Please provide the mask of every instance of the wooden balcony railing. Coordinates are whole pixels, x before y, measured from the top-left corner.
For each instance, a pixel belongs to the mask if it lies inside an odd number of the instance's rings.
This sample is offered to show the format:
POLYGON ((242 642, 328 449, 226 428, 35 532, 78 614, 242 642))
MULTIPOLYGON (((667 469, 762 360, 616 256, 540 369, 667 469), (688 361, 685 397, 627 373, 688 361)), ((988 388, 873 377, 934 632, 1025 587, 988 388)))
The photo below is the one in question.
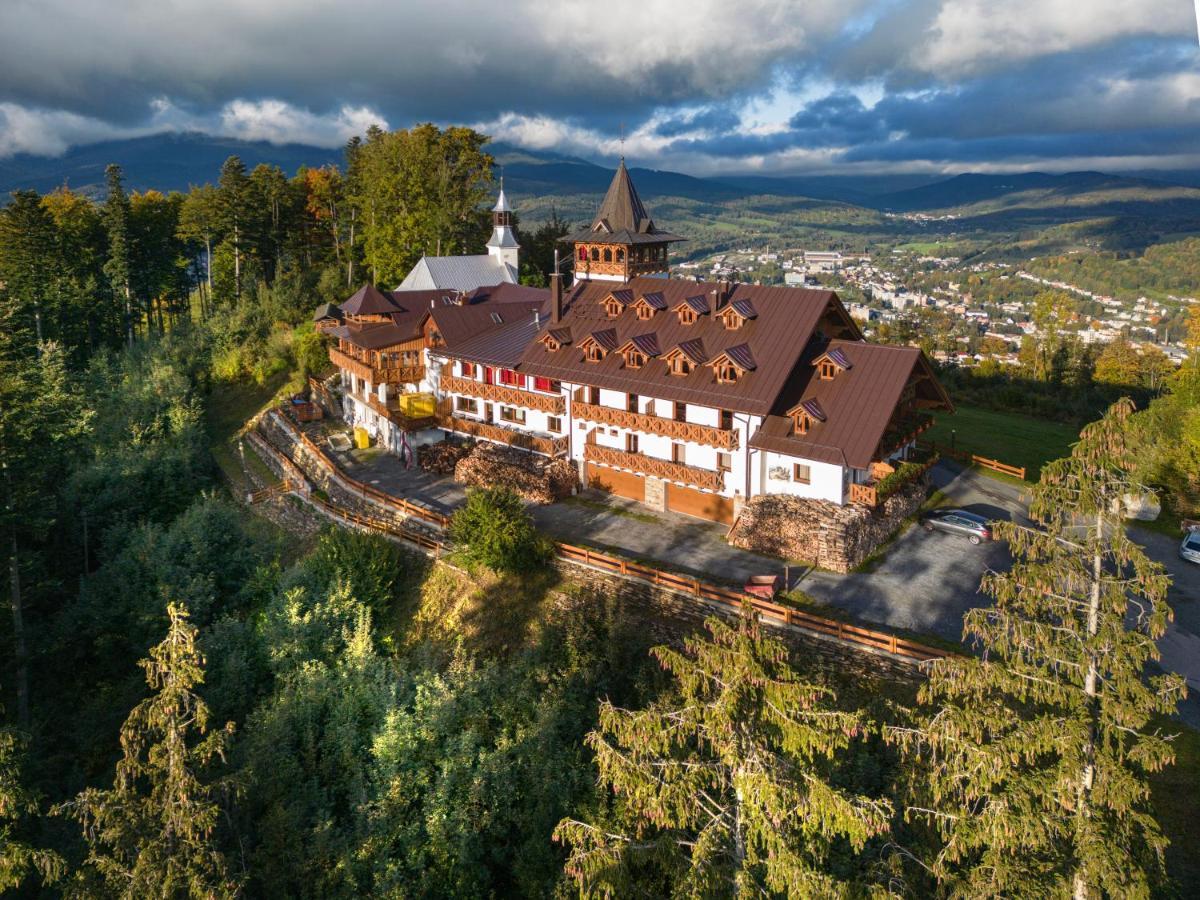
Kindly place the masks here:
POLYGON ((422 365, 376 367, 355 358, 334 347, 329 347, 329 354, 331 362, 340 369, 347 370, 374 385, 387 384, 419 383, 424 377, 426 368, 422 365))
POLYGON ((530 451, 554 458, 565 455, 568 449, 568 439, 566 435, 554 437, 545 436, 454 415, 440 410, 436 419, 438 426, 453 432, 509 445, 516 448, 530 451))
POLYGON ((875 507, 878 501, 877 496, 877 489, 874 481, 867 483, 851 483, 850 488, 850 502, 864 505, 870 507, 875 507))
POLYGON ((612 425, 642 432, 715 447, 726 450, 736 450, 739 446, 738 431, 684 422, 643 413, 634 412, 583 402, 577 393, 572 403, 572 417, 606 425, 612 425))
POLYGON ((332 363, 340 369, 349 371, 358 377, 368 381, 372 381, 373 371, 370 365, 354 358, 334 347, 329 347, 329 357, 332 363))
POLYGON ((724 486, 723 473, 649 456, 639 453, 632 453, 602 446, 589 442, 585 447, 584 458, 588 461, 631 470, 640 473, 687 484, 714 491, 721 491, 724 486))
POLYGON ((507 405, 542 411, 554 415, 565 415, 565 398, 557 394, 545 394, 502 385, 489 384, 448 374, 442 374, 440 384, 442 394, 451 393, 474 397, 507 405))

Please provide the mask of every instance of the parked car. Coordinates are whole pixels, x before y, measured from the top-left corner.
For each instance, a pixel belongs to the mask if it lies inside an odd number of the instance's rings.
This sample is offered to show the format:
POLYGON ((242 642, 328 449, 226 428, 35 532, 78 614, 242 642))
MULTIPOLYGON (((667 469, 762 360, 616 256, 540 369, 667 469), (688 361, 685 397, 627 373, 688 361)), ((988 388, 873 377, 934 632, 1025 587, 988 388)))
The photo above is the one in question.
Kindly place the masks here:
POLYGON ((932 511, 924 518, 922 525, 927 532, 938 530, 953 534, 966 536, 973 545, 992 540, 992 532, 988 520, 983 516, 960 509, 938 509, 932 511))
POLYGON ((1186 533, 1180 546, 1179 555, 1183 559, 1196 564, 1200 564, 1200 530, 1192 530, 1186 533))

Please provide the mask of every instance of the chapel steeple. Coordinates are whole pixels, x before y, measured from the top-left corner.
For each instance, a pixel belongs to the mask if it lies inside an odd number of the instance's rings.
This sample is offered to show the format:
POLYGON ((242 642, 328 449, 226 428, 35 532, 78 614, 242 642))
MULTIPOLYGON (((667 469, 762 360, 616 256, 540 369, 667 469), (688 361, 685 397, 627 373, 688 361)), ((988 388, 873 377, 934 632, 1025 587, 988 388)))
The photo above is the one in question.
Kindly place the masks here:
POLYGON ((604 199, 590 228, 563 239, 574 245, 575 273, 576 280, 606 280, 623 282, 640 275, 665 275, 669 272, 667 245, 684 239, 657 228, 638 195, 622 157, 604 199))
POLYGON ((503 176, 497 201, 493 209, 493 233, 487 244, 488 254, 513 268, 514 272, 519 272, 519 246, 512 228, 512 213, 503 186, 503 176))

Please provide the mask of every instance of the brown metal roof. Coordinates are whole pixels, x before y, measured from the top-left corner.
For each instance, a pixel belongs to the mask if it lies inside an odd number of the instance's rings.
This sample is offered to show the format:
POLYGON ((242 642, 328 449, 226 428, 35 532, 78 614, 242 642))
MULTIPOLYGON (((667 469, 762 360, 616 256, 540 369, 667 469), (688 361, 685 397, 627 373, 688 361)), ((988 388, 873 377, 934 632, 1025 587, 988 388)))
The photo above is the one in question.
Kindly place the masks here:
MULTIPOLYGON (((765 450, 858 468, 867 468, 872 461, 905 386, 915 374, 932 374, 932 370, 920 349, 835 340, 811 349, 789 379, 775 407, 749 442, 752 448, 765 450), (852 367, 829 380, 820 380, 813 363, 827 351, 838 351, 852 367), (794 434, 790 412, 798 407, 805 409, 815 421, 806 434, 794 434)), ((922 383, 921 393, 926 399, 949 402, 935 380, 922 383)))
POLYGON ((365 284, 341 306, 342 312, 348 316, 387 315, 401 310, 401 308, 392 298, 371 284, 365 284))
MULTIPOLYGON (((840 323, 857 335, 857 331, 832 291, 738 284, 730 286, 732 300, 746 299, 752 303, 757 316, 736 329, 726 329, 719 320, 707 316, 685 326, 673 315, 656 317, 653 326, 660 347, 672 349, 685 342, 700 340, 704 350, 697 362, 706 363, 731 347, 746 344, 757 366, 731 384, 718 384, 711 368, 700 364, 688 375, 671 375, 661 357, 633 370, 625 368, 621 355, 612 353, 599 362, 586 363, 578 346, 550 351, 541 343, 530 344, 519 367, 521 371, 556 379, 761 415, 769 413, 825 312, 831 308, 840 323)), ((610 327, 617 331, 617 347, 646 332, 648 324, 628 308, 615 318, 608 318, 602 302, 614 290, 611 282, 580 282, 567 296, 562 323, 579 335, 610 327)), ((708 297, 708 309, 715 308, 716 283, 642 277, 623 285, 636 295, 661 291, 669 309, 699 295, 708 297)))

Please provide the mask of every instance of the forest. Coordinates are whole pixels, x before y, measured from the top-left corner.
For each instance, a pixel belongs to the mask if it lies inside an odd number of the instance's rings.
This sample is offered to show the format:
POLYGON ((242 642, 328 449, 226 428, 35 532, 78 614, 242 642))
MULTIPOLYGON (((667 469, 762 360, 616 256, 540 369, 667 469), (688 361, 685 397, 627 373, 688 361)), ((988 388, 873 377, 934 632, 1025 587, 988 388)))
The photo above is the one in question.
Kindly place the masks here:
MULTIPOLYGON (((187 194, 126 193, 114 167, 101 203, 68 192, 17 192, 0 212, 0 529, 6 574, 0 654, 0 891, 19 897, 606 897, 1175 896, 1198 873, 1188 835, 1197 785, 1175 773, 1200 757, 1196 736, 1170 717, 1186 690, 1180 677, 1153 671, 1154 643, 1169 621, 1166 575, 1114 526, 1114 502, 1142 480, 1200 491, 1200 367, 1185 368, 1140 412, 1120 399, 1085 429, 1074 455, 1045 466, 1032 495, 1040 530, 1004 526, 1015 566, 984 579, 996 609, 973 611, 963 624, 966 648, 915 681, 856 675, 787 644, 748 616, 665 638, 641 611, 548 565, 543 541, 512 494, 478 491, 455 518, 456 554, 438 563, 375 536, 326 527, 290 530, 247 511, 213 455, 249 415, 325 365, 322 338, 307 324, 313 308, 368 280, 394 284, 423 252, 480 252, 494 186, 485 135, 424 125, 350 142, 342 168, 247 171, 235 157, 187 194), (1076 514, 1096 523, 1078 534, 1076 514)), ((538 284, 567 225, 556 219, 526 236, 522 278, 538 284)))

